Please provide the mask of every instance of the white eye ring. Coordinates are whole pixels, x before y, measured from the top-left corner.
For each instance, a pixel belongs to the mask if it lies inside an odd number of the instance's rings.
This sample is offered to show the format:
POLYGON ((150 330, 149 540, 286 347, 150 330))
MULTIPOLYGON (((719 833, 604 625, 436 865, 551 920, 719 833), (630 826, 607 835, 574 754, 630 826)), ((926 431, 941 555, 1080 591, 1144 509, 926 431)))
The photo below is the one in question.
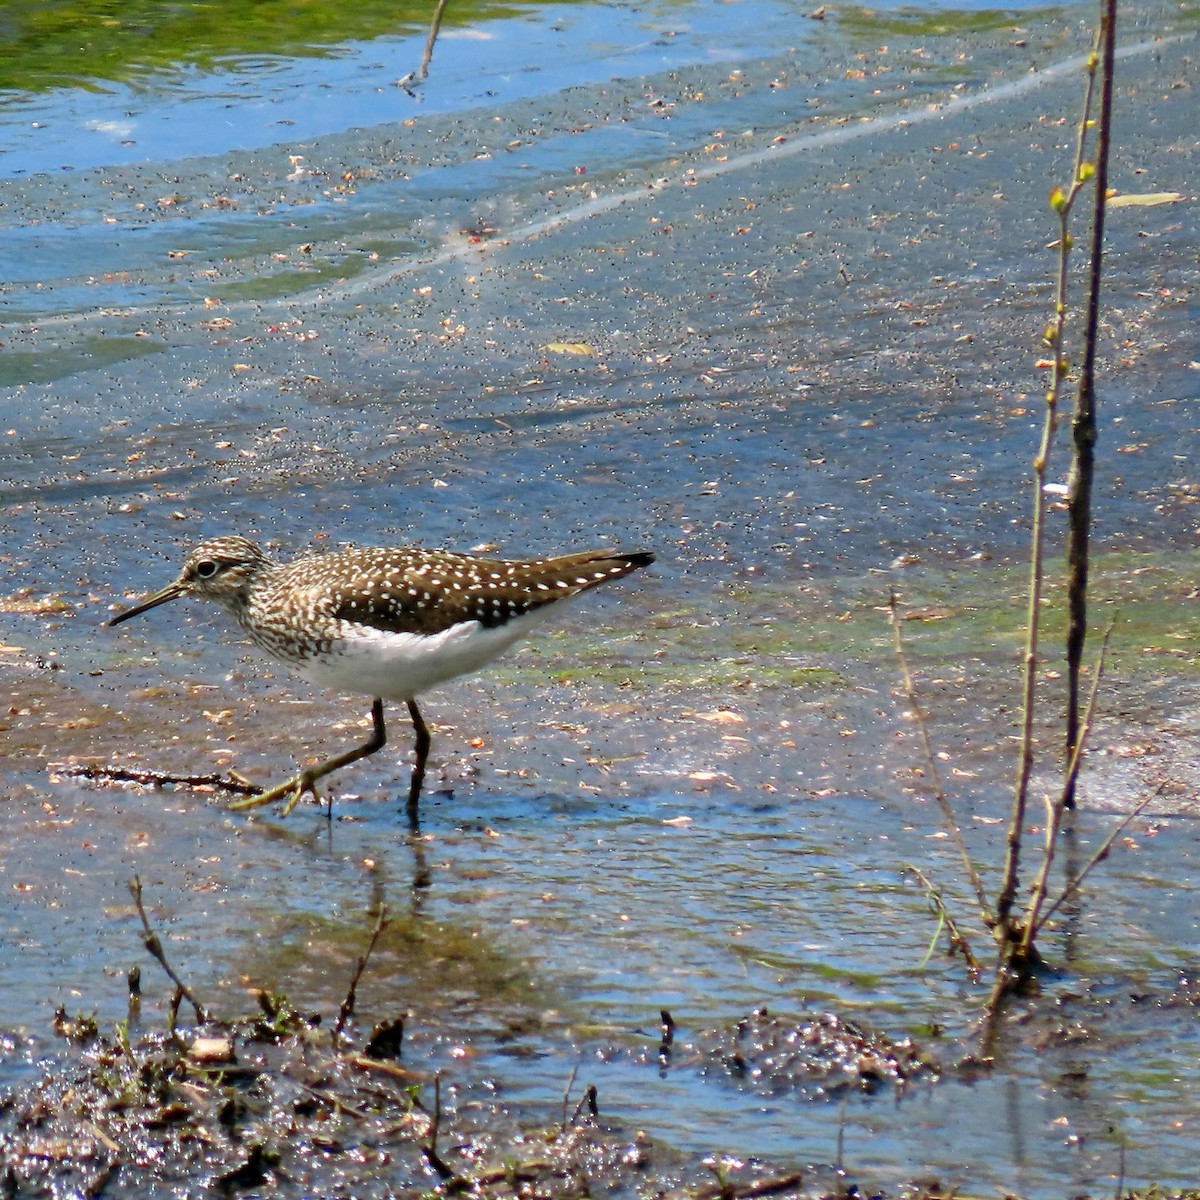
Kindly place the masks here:
POLYGON ((215 576, 218 571, 218 564, 212 560, 203 560, 196 564, 195 573, 199 579, 209 579, 215 576))

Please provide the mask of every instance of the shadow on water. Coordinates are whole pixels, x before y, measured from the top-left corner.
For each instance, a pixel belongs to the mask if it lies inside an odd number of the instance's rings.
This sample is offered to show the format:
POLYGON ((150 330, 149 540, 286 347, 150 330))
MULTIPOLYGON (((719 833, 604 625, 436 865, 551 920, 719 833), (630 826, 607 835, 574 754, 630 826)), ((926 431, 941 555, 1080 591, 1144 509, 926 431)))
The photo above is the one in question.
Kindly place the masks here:
MULTIPOLYGON (((1007 800, 1027 498, 1019 493, 1038 415, 1031 349, 1045 315, 1045 217, 1018 181, 1052 178, 1066 133, 1045 116, 1073 112, 1086 33, 1075 10, 917 20, 845 10, 802 23, 793 6, 764 5, 753 29, 726 4, 635 11, 580 5, 490 19, 492 61, 446 52, 416 107, 390 89, 391 43, 254 75, 265 98, 297 72, 357 106, 354 119, 198 143, 191 159, 160 149, 152 120, 106 161, 87 138, 49 173, 32 126, 13 135, 25 167, 0 182, 16 260, 1 285, 0 658, 6 754, 0 850, 2 1084, 13 1089, 40 1076, 57 1005, 113 1029, 126 1013, 126 971, 144 966, 144 1025, 164 1030, 170 993, 144 952, 126 882, 136 874, 171 961, 218 1015, 239 1021, 261 988, 331 1025, 381 904, 393 914, 358 988, 363 1022, 406 1015, 405 1070, 444 1075, 448 1119, 555 1125, 569 1084, 596 1087, 605 1120, 649 1135, 697 1173, 708 1154, 845 1165, 894 1187, 916 1175, 1036 1197, 1111 1192, 1123 1145, 1128 1179, 1193 1183, 1195 921, 1195 485, 1185 447, 1194 436, 1195 206, 1114 211, 1110 454, 1100 486, 1096 605, 1121 610, 1077 838, 1085 856, 1144 791, 1166 781, 1161 812, 1136 822, 1046 946, 1060 972, 1007 1025, 995 1069, 963 1062, 981 997, 953 964, 927 954, 935 925, 905 866, 918 863, 970 912, 929 801, 881 610, 893 585, 903 593, 906 640, 973 851, 998 862, 1007 800), (101 628, 114 607, 171 579, 187 544, 233 529, 293 552, 351 542, 418 541, 513 553, 644 542, 659 554, 652 573, 570 612, 528 650, 429 697, 436 765, 418 843, 402 827, 406 741, 333 780, 333 815, 235 817, 204 794, 82 786, 66 769, 106 761, 182 773, 236 769, 265 782, 358 737, 367 704, 315 695, 250 653, 210 614, 179 604, 119 633, 101 628), (831 1013, 928 1053, 938 1072, 872 1094, 862 1050, 844 1088, 797 1078, 781 1046, 831 1013), (540 68, 509 72, 520 32, 540 68), (662 1061, 661 1010, 675 1021, 677 1050, 662 1061)), ((1124 190, 1187 191, 1195 56, 1168 9, 1147 6, 1131 26, 1124 190)))

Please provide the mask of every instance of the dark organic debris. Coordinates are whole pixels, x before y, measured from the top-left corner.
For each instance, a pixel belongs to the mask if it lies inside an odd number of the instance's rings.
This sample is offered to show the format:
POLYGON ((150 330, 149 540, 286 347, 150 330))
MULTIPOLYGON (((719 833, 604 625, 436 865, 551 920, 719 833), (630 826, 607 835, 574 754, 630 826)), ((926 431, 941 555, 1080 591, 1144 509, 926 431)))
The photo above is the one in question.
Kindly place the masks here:
MULTIPOLYGON (((595 1085, 587 1084, 573 1112, 517 1115, 501 1096, 483 1103, 471 1081, 435 1076, 382 1057, 400 1052, 402 1021, 382 1021, 368 1037, 349 1022, 338 1036, 296 1015, 283 997, 261 991, 256 997, 260 1011, 233 1023, 210 1019, 201 1026, 131 1039, 124 1024, 108 1035, 90 1018, 55 1018, 65 1049, 38 1081, 12 1093, 0 1108, 0 1162, 5 1163, 7 1194, 143 1196, 186 1183, 215 1195, 336 1196, 386 1197, 409 1191, 577 1200, 600 1193, 615 1198, 670 1192, 696 1200, 751 1200, 755 1197, 815 1197, 830 1194, 826 1173, 749 1159, 721 1159, 718 1183, 713 1184, 713 1161, 684 1156, 640 1130, 626 1129, 606 1118, 595 1085)), ((733 1052, 750 1072, 775 1062, 773 1078, 791 1070, 813 1045, 829 1059, 822 1076, 854 1054, 859 1079, 911 1077, 917 1071, 915 1054, 831 1018, 796 1027, 758 1011, 729 1031, 707 1036, 687 1051, 701 1070, 727 1069, 733 1052)))
MULTIPOLYGON (((871 1094, 887 1088, 901 1089, 915 1081, 936 1082, 943 1069, 931 1054, 919 1048, 911 1039, 894 1040, 858 1021, 852 1022, 831 1013, 799 1019, 777 1016, 760 1007, 732 1026, 699 1033, 692 1041, 680 1042, 672 1021, 673 1046, 669 1057, 673 1070, 694 1068, 711 1078, 726 1080, 768 1095, 793 1094, 815 1098, 838 1097, 850 1092, 871 1094)), ((666 1062, 661 1045, 655 1058, 661 1067, 666 1062)))
POLYGON ((402 1049, 404 1032, 404 1020, 402 1017, 383 1021, 376 1025, 372 1031, 365 1052, 368 1057, 384 1060, 400 1058, 402 1049))

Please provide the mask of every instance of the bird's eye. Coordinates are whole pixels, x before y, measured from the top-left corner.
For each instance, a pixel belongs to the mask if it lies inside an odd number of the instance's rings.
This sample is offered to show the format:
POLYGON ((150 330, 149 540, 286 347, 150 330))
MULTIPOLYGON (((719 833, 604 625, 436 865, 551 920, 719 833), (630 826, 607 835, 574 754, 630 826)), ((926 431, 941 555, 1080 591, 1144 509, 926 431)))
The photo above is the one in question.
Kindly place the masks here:
POLYGON ((195 571, 196 576, 201 579, 209 579, 215 576, 218 571, 218 564, 212 560, 202 560, 196 564, 195 571))

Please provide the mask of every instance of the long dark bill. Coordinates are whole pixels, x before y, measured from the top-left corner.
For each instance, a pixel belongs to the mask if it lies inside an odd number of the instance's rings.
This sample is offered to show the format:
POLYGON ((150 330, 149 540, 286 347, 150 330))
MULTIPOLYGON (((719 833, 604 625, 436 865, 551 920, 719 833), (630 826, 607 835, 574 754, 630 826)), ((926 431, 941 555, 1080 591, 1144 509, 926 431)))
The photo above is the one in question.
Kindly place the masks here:
POLYGON ((183 595, 186 589, 177 582, 170 585, 133 607, 118 614, 108 622, 109 627, 114 626, 124 621, 177 598, 183 595))

